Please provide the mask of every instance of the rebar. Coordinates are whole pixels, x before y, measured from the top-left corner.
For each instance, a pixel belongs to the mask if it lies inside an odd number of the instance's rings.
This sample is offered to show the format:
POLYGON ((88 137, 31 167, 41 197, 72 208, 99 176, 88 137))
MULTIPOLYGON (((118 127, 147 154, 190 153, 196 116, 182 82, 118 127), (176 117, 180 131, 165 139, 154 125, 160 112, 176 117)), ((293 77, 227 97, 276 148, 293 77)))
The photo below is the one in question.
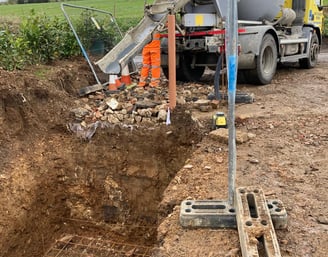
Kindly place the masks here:
POLYGON ((61 239, 57 240, 54 244, 46 253, 43 257, 124 257, 128 256, 145 257, 150 257, 152 247, 147 246, 143 246, 126 243, 118 242, 111 240, 104 240, 100 238, 87 237, 75 235, 65 235, 61 237, 61 239))

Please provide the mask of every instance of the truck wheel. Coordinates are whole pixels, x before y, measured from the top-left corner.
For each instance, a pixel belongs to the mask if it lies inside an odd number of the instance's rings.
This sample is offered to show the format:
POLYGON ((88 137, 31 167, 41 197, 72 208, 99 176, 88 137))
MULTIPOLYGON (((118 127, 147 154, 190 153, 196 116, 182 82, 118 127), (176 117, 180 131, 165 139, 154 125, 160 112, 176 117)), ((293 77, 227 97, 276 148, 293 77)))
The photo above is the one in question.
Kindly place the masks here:
POLYGON ((248 76, 248 72, 250 71, 246 70, 238 70, 237 75, 237 83, 240 84, 245 84, 249 83, 248 76))
POLYGON ((185 79, 181 81, 188 82, 195 82, 199 81, 203 74, 205 69, 205 67, 196 67, 192 68, 191 66, 192 56, 188 55, 184 54, 186 55, 182 55, 180 59, 180 67, 182 74, 181 78, 182 77, 185 79))
MULTIPOLYGON (((178 81, 182 81, 182 82, 186 81, 186 78, 184 76, 182 70, 181 72, 181 68, 176 68, 176 80, 178 81)), ((169 79, 169 71, 168 67, 162 67, 162 70, 166 78, 169 79)))
POLYGON ((315 67, 318 61, 319 47, 319 40, 317 34, 314 33, 312 36, 310 44, 310 49, 308 54, 308 58, 300 59, 299 62, 301 68, 309 69, 315 67))
MULTIPOLYGON (((187 81, 181 68, 181 65, 178 66, 180 67, 176 66, 176 81, 180 81, 184 82, 187 81)), ((169 78, 169 67, 167 66, 162 66, 162 69, 163 73, 168 80, 169 78)), ((178 60, 182 61, 181 60, 181 57, 180 54, 178 60)), ((168 56, 166 56, 166 59, 168 59, 168 56)))
POLYGON ((259 54, 256 60, 256 69, 250 70, 249 75, 249 81, 254 84, 265 85, 271 83, 272 79, 276 72, 277 64, 277 48, 275 40, 271 34, 266 34, 263 38, 261 45, 259 54))

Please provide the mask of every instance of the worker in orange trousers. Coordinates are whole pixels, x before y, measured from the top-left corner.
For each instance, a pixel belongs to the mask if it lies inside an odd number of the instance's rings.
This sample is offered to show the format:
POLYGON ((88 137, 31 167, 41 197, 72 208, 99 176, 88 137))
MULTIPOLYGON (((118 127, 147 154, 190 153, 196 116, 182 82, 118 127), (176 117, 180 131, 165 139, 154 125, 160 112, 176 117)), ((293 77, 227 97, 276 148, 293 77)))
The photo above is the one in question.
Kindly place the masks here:
POLYGON ((143 65, 141 70, 139 82, 138 86, 141 87, 145 87, 147 83, 147 80, 149 76, 150 71, 151 73, 151 77, 150 81, 149 86, 154 88, 159 86, 160 80, 161 71, 160 54, 160 33, 157 33, 153 34, 153 40, 144 47, 142 53, 143 61, 143 65))

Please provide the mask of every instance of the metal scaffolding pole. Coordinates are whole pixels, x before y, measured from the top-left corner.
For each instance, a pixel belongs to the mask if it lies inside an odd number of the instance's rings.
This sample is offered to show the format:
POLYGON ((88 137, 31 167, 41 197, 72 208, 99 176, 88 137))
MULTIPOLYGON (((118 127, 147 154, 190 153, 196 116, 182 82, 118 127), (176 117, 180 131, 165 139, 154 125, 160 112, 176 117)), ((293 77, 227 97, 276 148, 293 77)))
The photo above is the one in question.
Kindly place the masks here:
POLYGON ((236 175, 236 142, 235 119, 235 102, 236 90, 238 62, 238 25, 237 4, 237 0, 228 1, 228 13, 226 23, 226 34, 225 38, 226 56, 227 69, 228 81, 228 117, 229 139, 228 138, 229 146, 229 156, 228 179, 228 200, 230 205, 234 204, 235 179, 236 175))

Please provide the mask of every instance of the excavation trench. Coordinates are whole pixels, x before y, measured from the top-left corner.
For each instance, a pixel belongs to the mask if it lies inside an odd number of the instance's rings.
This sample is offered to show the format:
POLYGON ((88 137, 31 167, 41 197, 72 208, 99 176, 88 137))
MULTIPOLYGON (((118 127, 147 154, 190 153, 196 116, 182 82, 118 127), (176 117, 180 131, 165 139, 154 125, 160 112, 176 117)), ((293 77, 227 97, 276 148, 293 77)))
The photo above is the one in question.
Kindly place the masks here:
POLYGON ((15 217, 7 217, 6 221, 2 221, 3 229, 0 256, 14 257, 21 256, 30 257, 43 256, 47 257, 62 256, 150 256, 157 243, 157 227, 161 219, 171 211, 172 206, 167 206, 167 209, 159 211, 158 207, 165 189, 178 170, 182 167, 193 150, 193 146, 200 141, 200 133, 190 117, 184 110, 177 110, 173 118, 173 126, 156 126, 152 128, 127 128, 118 126, 112 128, 98 129, 91 141, 86 142, 69 133, 60 125, 45 130, 45 135, 26 133, 21 148, 25 148, 18 159, 24 164, 24 170, 13 171, 12 176, 19 178, 22 183, 13 200, 15 204, 7 210, 15 213, 15 217))

